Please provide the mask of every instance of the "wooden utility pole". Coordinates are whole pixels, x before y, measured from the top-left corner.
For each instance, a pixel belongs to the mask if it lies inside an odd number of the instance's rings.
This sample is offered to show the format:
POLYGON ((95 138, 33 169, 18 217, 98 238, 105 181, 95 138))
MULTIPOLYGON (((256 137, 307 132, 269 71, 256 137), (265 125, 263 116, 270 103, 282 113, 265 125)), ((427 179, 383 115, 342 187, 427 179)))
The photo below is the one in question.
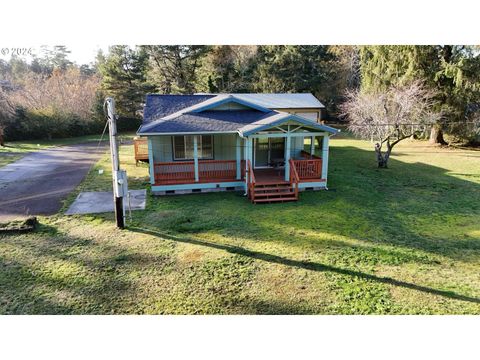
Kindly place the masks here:
POLYGON ((121 229, 125 228, 125 213, 123 203, 123 198, 126 186, 126 175, 125 171, 120 170, 117 139, 117 130, 116 121, 117 119, 115 111, 115 102, 113 98, 107 98, 105 101, 109 126, 109 134, 112 166, 113 188, 114 204, 116 223, 117 227, 121 229))

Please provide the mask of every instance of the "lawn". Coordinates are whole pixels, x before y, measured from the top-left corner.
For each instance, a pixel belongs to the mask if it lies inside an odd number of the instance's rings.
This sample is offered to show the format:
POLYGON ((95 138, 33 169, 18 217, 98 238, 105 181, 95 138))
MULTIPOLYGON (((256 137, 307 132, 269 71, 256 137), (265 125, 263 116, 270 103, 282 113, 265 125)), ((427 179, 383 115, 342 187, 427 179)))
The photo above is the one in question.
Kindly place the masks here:
MULTIPOLYGON (((480 314, 480 151, 431 147, 422 142, 404 142, 395 149, 389 169, 377 170, 371 143, 345 138, 332 139, 328 191, 302 193, 297 203, 253 205, 238 193, 224 193, 148 198, 147 210, 134 212, 128 230, 115 230, 112 214, 67 217, 60 215, 40 219, 41 228, 33 234, 0 235, 0 313, 5 314, 265 314, 480 314)), ((130 176, 130 188, 147 188, 147 166, 134 167, 132 146, 122 146, 120 156, 130 176)), ((107 154, 95 167, 81 186, 85 190, 107 190, 111 185, 107 154)))

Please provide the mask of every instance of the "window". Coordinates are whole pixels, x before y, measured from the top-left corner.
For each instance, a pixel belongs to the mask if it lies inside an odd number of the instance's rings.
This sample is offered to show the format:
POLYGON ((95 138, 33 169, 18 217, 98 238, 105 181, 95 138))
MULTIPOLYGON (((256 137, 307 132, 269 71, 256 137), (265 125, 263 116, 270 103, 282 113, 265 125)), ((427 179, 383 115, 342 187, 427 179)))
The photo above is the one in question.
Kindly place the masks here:
MULTIPOLYGON (((190 135, 186 136, 173 136, 173 142, 174 160, 192 160, 194 157, 194 135, 190 135)), ((198 159, 213 159, 213 135, 200 135, 202 136, 197 136, 198 142, 197 141, 198 159)))

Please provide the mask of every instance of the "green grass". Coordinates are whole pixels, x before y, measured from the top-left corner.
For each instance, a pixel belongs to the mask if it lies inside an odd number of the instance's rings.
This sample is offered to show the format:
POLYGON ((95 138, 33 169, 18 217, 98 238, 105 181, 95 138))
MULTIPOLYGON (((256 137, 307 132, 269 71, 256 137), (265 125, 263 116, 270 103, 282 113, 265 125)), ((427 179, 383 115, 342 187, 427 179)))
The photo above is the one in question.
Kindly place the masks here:
MULTIPOLYGON (((112 214, 67 217, 60 215, 41 219, 40 231, 30 234, 0 235, 0 313, 54 313, 77 314, 142 313, 165 314, 480 314, 480 152, 431 147, 422 142, 405 142, 395 149, 389 169, 377 170, 371 143, 345 138, 331 140, 329 191, 301 193, 298 203, 252 205, 239 193, 224 193, 148 198, 146 210, 134 212, 128 230, 115 230, 112 214)), ((108 157, 104 156, 91 172, 81 187, 85 190, 107 190, 111 185, 108 157)), ((147 166, 134 167, 131 146, 123 146, 120 156, 131 178, 130 188, 147 188, 147 166)))

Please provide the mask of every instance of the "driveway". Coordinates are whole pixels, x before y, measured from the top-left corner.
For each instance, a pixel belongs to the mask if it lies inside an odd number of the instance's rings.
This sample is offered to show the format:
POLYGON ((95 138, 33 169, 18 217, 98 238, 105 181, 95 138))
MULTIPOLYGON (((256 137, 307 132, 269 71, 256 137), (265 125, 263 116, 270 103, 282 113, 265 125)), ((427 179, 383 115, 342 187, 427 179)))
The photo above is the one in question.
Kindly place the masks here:
POLYGON ((15 162, 0 168, 0 222, 6 221, 28 215, 51 215, 57 213, 62 206, 62 201, 77 187, 87 174, 93 163, 97 161, 106 151, 105 146, 101 146, 97 151, 97 143, 87 143, 53 148, 32 153, 15 162))

